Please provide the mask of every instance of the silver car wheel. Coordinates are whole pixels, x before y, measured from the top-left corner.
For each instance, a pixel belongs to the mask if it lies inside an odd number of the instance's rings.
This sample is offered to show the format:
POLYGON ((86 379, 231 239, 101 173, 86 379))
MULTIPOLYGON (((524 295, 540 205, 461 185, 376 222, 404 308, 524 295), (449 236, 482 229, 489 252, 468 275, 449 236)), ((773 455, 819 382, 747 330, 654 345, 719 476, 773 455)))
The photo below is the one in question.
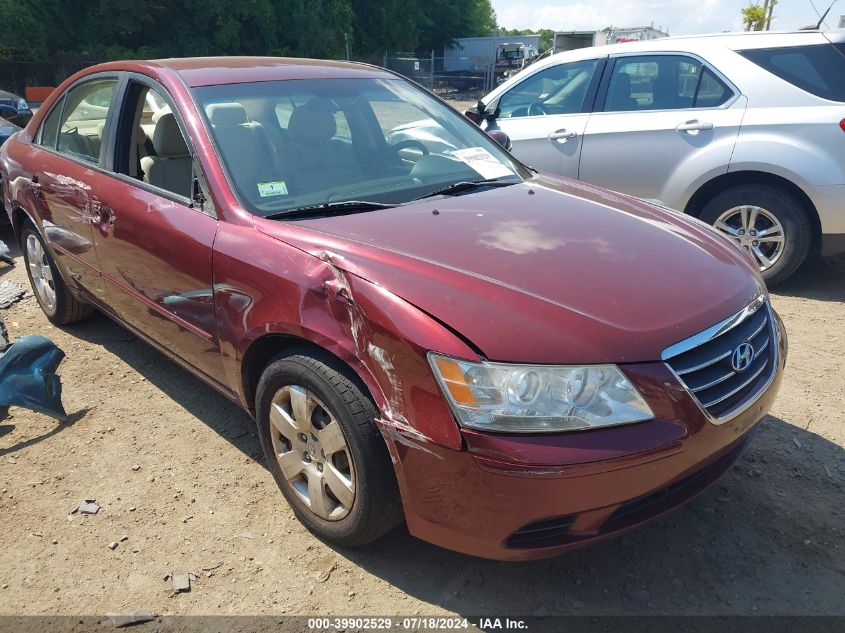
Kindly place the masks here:
POLYGON ((53 312, 56 308, 56 293, 52 271, 48 261, 46 253, 41 243, 35 235, 29 234, 26 241, 26 259, 35 293, 47 312, 53 312))
POLYGON ((273 397, 269 414, 271 440, 274 454, 284 477, 297 497, 317 516, 326 520, 336 521, 345 517, 351 510, 355 500, 355 476, 352 458, 340 425, 325 405, 311 392, 299 385, 289 385, 278 390, 273 397))
POLYGON ((715 228, 735 241, 741 246, 750 252, 758 264, 760 271, 764 271, 772 267, 782 256, 785 248, 784 229, 782 225, 773 214, 761 207, 754 205, 742 205, 730 209, 719 216, 714 224, 715 228))

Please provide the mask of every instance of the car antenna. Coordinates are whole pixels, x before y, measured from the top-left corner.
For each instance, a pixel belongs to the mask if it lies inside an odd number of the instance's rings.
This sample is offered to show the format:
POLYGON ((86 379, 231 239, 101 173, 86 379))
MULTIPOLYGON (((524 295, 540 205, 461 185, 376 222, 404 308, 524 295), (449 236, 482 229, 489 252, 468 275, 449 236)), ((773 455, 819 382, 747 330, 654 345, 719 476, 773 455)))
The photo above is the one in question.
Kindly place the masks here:
POLYGON ((827 9, 820 17, 819 21, 815 25, 811 25, 804 27, 798 30, 819 30, 822 24, 835 3, 837 2, 837 0, 833 0, 827 9))

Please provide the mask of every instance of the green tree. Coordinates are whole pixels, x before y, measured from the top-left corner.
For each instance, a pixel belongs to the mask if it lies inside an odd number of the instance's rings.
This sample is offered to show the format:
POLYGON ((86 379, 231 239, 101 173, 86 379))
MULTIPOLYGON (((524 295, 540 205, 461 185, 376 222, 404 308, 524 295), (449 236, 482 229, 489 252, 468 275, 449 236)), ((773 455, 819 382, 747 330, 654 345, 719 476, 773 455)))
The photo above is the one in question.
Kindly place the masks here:
POLYGON ((234 3, 228 0, 102 0, 0 0, 0 13, 4 19, 0 35, 0 59, 31 60, 142 58, 200 55, 264 54, 322 57, 345 57, 347 44, 356 57, 379 55, 385 51, 438 51, 458 37, 492 34, 496 28, 495 14, 489 0, 242 0, 234 3))
POLYGON ((58 0, 0 0, 0 16, 2 16, 2 27, 0 27, 0 59, 45 61, 49 59, 56 47, 67 44, 67 31, 72 25, 66 21, 63 8, 58 0))
POLYGON ((746 31, 759 31, 768 30, 772 19, 773 19, 772 12, 777 0, 764 0, 764 4, 752 3, 741 9, 743 24, 746 31))

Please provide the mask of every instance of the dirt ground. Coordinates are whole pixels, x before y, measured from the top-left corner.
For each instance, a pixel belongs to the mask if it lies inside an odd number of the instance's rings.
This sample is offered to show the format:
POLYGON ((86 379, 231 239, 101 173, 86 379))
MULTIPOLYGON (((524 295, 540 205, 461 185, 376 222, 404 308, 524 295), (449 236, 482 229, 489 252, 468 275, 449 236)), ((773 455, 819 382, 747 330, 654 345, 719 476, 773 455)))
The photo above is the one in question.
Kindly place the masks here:
MULTIPOLYGON (((104 316, 62 329, 51 327, 32 296, 0 312, 13 336, 36 333, 50 337, 68 354, 60 369, 70 421, 64 424, 17 408, 0 426, 0 614, 98 614, 146 608, 160 614, 508 614, 845 614, 845 496, 845 361, 845 257, 811 266, 774 293, 773 302, 786 324, 791 342, 788 368, 778 400, 745 457, 717 485, 668 518, 623 538, 550 560, 519 564, 484 561, 449 552, 416 540, 402 527, 372 546, 356 550, 332 549, 314 538, 295 521, 264 467, 252 420, 235 406, 104 316), (173 596, 165 575, 172 571, 198 574, 190 592, 173 596), (96 516, 70 515, 83 498, 93 498, 102 507, 96 516)), ((0 279, 26 280, 19 253, 15 269, 0 264, 0 279)), ((1 229, 0 238, 11 243, 10 230, 1 229)))

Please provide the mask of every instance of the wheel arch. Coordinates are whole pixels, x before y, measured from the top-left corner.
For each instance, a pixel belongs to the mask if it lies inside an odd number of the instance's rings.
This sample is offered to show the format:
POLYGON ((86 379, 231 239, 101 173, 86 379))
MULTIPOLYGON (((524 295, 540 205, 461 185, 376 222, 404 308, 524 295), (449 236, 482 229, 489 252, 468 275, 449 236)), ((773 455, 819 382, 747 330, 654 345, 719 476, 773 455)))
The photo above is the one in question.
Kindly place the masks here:
POLYGON ((821 247, 821 223, 816 207, 804 191, 792 181, 782 176, 767 172, 750 170, 727 172, 713 178, 700 186, 690 198, 683 212, 698 218, 708 201, 720 192, 741 185, 766 185, 784 190, 792 194, 800 201, 808 216, 813 232, 811 250, 817 253, 821 247))
POLYGON ((338 364, 335 368, 359 386, 365 394, 369 396, 380 410, 383 404, 377 396, 378 390, 374 389, 375 383, 363 368, 356 368, 335 352, 307 338, 289 333, 269 332, 253 340, 244 351, 240 365, 241 369, 240 381, 244 400, 251 415, 255 417, 256 390, 262 374, 271 361, 282 353, 295 348, 309 349, 319 353, 328 355, 338 364))
POLYGON ((18 243, 20 244, 21 234, 23 226, 26 221, 31 221, 37 228, 37 224, 34 219, 20 204, 13 204, 11 212, 11 221, 13 232, 18 243))

